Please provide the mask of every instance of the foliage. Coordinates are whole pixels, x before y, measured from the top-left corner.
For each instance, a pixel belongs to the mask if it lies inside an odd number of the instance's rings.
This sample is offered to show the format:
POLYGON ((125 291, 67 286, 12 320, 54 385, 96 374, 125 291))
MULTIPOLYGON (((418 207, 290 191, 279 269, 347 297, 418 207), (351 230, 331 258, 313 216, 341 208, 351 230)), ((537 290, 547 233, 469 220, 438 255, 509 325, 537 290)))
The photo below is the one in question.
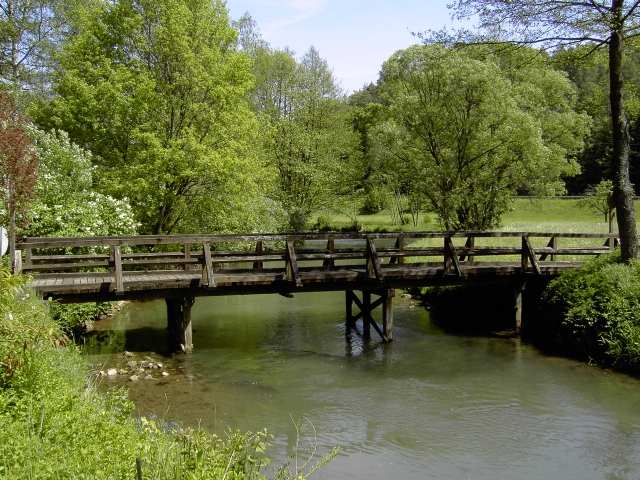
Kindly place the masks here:
POLYGON ((555 347, 567 353, 574 353, 608 366, 640 372, 640 263, 620 264, 620 253, 591 260, 579 270, 564 273, 550 283, 543 295, 543 317, 547 324, 546 336, 550 334, 555 347))
MULTIPOLYGON (((115 2, 103 2, 77 17, 76 34, 66 41, 60 55, 60 68, 54 78, 55 99, 34 109, 35 118, 43 125, 68 131, 73 141, 91 150, 98 168, 96 176, 98 191, 118 199, 128 198, 144 233, 165 233, 195 228, 202 230, 224 230, 227 213, 261 200, 262 183, 271 179, 256 155, 252 142, 258 135, 257 124, 245 98, 252 82, 249 59, 236 49, 236 33, 230 24, 223 1, 120 0, 115 2)), ((254 229, 256 218, 249 212, 242 227, 254 229)))
POLYGON ((511 196, 521 189, 534 193, 555 193, 563 191, 561 176, 576 173, 576 164, 570 160, 571 153, 579 147, 586 130, 586 119, 572 110, 573 90, 565 78, 541 64, 522 74, 507 66, 500 67, 493 58, 477 58, 478 52, 461 51, 435 46, 414 46, 393 55, 383 66, 380 89, 388 107, 388 117, 375 131, 382 178, 397 194, 404 194, 408 199, 411 211, 418 211, 425 202, 435 211, 446 229, 487 229, 496 226, 509 206, 511 196))
MULTIPOLYGON (((264 453, 271 436, 264 432, 244 433, 231 431, 223 438, 200 431, 170 426, 144 417, 137 420, 131 417, 132 405, 122 390, 104 394, 97 391, 92 380, 87 381, 88 370, 85 361, 75 347, 68 346, 57 325, 49 318, 44 304, 23 287, 24 279, 10 276, 5 270, 0 270, 0 477, 15 479, 97 479, 136 478, 136 458, 142 459, 143 479, 209 479, 218 478, 237 479, 264 478, 262 471, 269 462, 264 453)), ((279 471, 278 478, 304 479, 317 465, 308 465, 307 471, 293 472, 285 468, 279 471)), ((326 456, 316 464, 323 465, 326 456)))

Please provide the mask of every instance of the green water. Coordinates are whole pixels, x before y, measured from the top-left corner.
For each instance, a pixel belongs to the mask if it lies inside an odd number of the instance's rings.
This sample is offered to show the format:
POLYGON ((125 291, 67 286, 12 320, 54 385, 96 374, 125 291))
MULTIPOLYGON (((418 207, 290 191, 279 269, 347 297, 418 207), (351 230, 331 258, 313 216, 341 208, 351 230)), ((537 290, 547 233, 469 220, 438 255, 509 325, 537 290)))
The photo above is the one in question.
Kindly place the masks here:
MULTIPOLYGON (((297 451, 302 464, 312 443, 321 454, 338 444, 342 452, 314 478, 329 479, 636 479, 640 478, 640 381, 565 359, 547 357, 517 340, 446 335, 430 322, 428 312, 404 299, 396 303, 395 342, 385 346, 374 341, 364 346, 357 336, 346 342, 344 332, 344 297, 342 293, 297 294, 292 300, 275 295, 197 299, 193 314, 195 352, 189 357, 163 358, 169 378, 129 382, 123 379, 103 379, 105 385, 126 383, 141 415, 154 414, 221 433, 228 427, 250 430, 266 428, 276 437, 271 454, 281 463, 296 451, 295 420, 305 425, 297 451)), ((92 362, 109 367, 122 361, 125 348, 140 358, 150 354, 157 359, 166 342, 164 302, 132 303, 113 319, 103 322, 87 349, 92 362)))

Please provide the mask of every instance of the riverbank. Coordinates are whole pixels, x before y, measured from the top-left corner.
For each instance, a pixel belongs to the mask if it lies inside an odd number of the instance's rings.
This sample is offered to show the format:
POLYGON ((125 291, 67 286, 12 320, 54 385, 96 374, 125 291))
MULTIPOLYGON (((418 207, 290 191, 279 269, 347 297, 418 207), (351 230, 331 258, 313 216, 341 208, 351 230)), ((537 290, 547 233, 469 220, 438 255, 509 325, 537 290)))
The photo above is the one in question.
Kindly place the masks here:
MULTIPOLYGON (((96 388, 96 378, 90 374, 87 360, 65 336, 59 326, 50 316, 46 304, 31 294, 24 286, 24 279, 11 276, 3 269, 0 273, 0 478, 15 479, 88 478, 95 479, 134 478, 172 479, 179 478, 201 479, 222 478, 248 479, 259 478, 269 459, 263 454, 271 437, 265 432, 247 433, 231 430, 219 437, 199 429, 186 428, 145 417, 132 417, 134 407, 123 388, 100 393, 96 388)), ((285 469, 283 478, 289 478, 285 469)))

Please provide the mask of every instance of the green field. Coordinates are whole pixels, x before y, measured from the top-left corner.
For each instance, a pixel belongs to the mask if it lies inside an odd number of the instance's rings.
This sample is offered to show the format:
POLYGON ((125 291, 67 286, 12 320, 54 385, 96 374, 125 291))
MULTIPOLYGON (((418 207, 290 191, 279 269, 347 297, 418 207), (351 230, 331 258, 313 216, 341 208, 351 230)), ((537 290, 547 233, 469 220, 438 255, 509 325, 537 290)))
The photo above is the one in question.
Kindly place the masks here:
MULTIPOLYGON (((551 232, 576 232, 580 233, 601 232, 607 232, 607 226, 602 216, 586 208, 581 200, 575 199, 539 199, 519 198, 514 201, 512 210, 505 215, 500 230, 509 231, 551 232)), ((380 230, 395 231, 442 230, 434 214, 428 213, 421 215, 419 226, 411 224, 399 225, 394 223, 389 212, 384 211, 373 215, 358 215, 357 220, 364 231, 376 231, 380 230)), ((329 220, 329 224, 335 229, 348 228, 353 222, 352 218, 346 215, 334 212, 322 212, 321 215, 329 220)), ((636 213, 640 206, 636 201, 636 213)))

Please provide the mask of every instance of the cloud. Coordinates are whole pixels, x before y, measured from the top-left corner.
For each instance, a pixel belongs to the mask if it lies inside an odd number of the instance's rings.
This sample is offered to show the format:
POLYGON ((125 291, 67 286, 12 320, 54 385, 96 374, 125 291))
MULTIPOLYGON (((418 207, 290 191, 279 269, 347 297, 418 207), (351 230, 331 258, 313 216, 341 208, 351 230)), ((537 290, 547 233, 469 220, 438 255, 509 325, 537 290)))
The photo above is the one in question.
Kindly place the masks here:
POLYGON ((275 9, 279 9, 285 14, 269 22, 265 26, 265 32, 269 34, 304 21, 320 13, 328 4, 328 0, 272 0, 268 3, 275 9))

